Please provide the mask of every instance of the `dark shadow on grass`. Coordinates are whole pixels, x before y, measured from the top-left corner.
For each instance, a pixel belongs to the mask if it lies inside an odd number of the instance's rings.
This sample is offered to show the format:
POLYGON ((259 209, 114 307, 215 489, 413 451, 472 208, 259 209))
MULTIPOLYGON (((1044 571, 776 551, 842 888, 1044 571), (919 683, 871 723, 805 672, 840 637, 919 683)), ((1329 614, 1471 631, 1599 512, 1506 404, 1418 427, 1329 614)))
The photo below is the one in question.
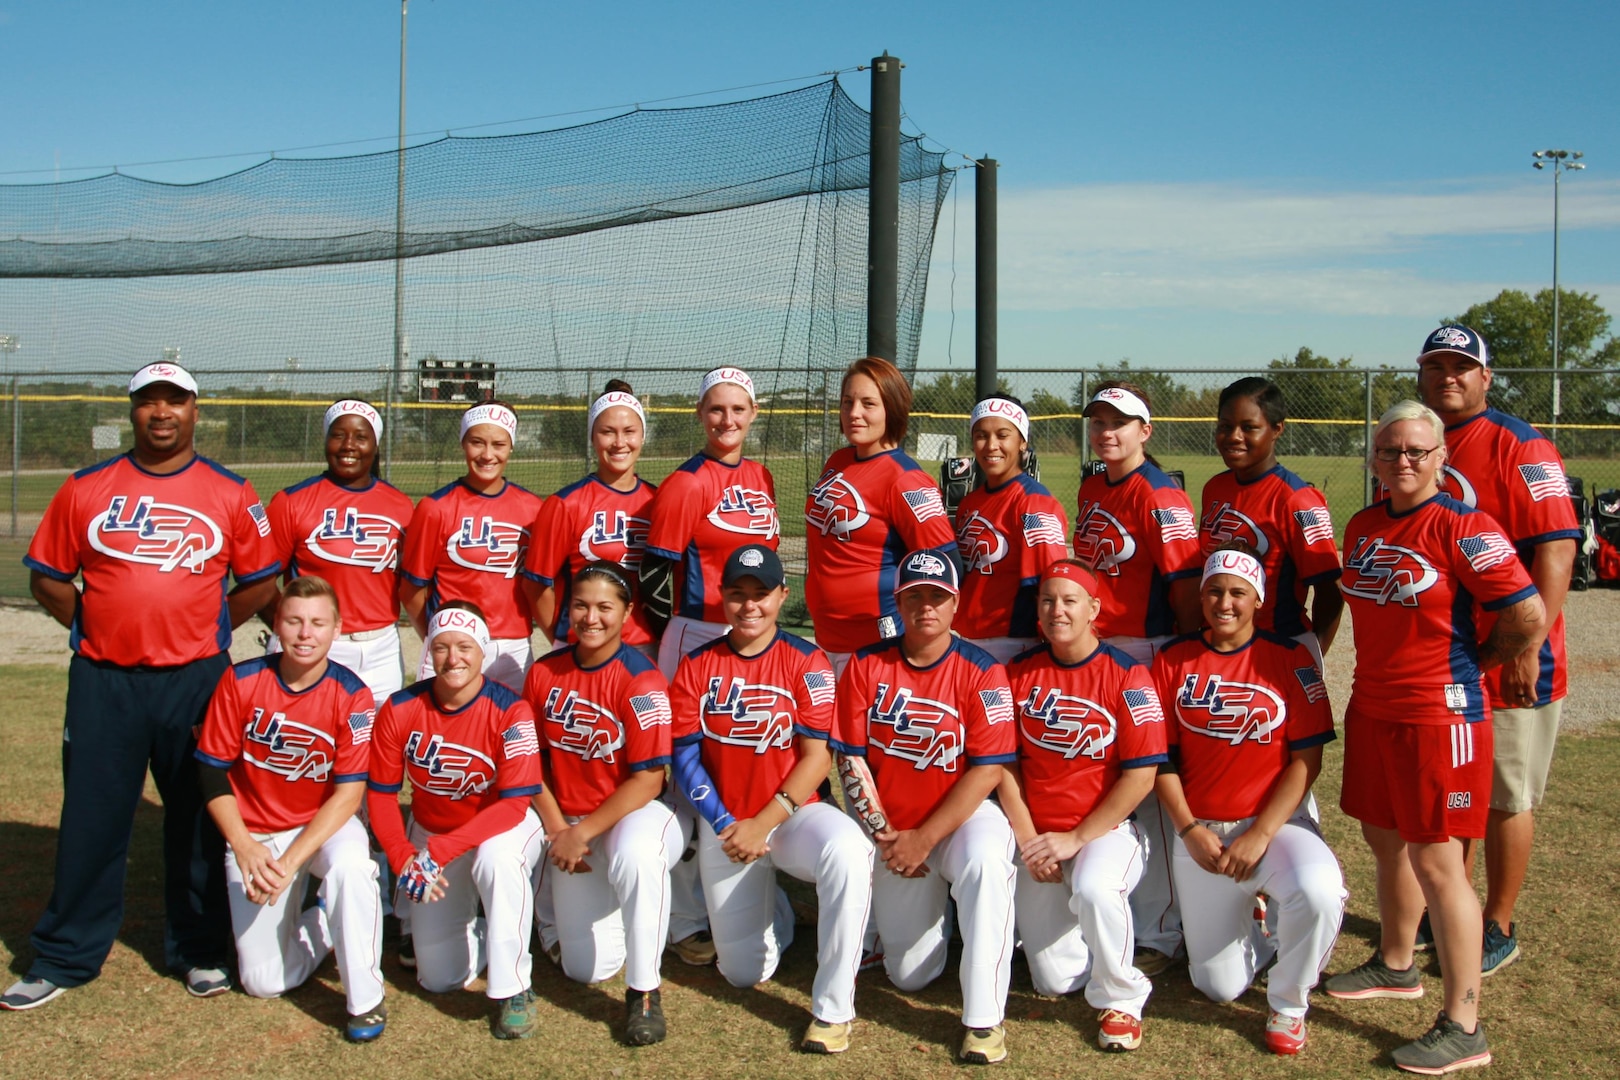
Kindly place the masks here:
POLYGON ((570 980, 559 968, 543 958, 543 954, 536 952, 531 981, 534 995, 561 1010, 571 1013, 592 1024, 599 1025, 610 1040, 622 1044, 625 1013, 622 981, 616 978, 592 986, 570 980))

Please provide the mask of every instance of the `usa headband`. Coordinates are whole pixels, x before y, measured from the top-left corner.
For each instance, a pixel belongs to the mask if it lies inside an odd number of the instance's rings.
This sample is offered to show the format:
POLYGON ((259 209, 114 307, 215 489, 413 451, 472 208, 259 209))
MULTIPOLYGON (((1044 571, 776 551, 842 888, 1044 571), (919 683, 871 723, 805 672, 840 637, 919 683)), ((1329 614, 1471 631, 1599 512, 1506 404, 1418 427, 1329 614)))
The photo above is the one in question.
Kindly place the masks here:
POLYGON ((1258 598, 1263 603, 1265 595, 1265 573, 1259 561, 1244 552, 1232 550, 1223 550, 1212 553, 1205 562, 1201 582, 1206 583, 1213 576, 1223 574, 1235 576, 1250 583, 1255 589, 1258 598))
POLYGON ((748 395, 751 402, 756 400, 754 384, 750 376, 743 370, 732 367, 721 367, 712 370, 705 375, 700 385, 699 402, 714 386, 724 383, 730 383, 743 388, 748 395))
POLYGON ((517 417, 508 407, 496 404, 484 404, 469 409, 463 414, 460 424, 460 437, 464 438, 472 427, 481 424, 493 424, 505 429, 515 443, 517 435, 517 417))
POLYGON ((639 400, 632 394, 620 391, 612 391, 601 395, 591 404, 588 414, 587 431, 594 431, 595 422, 603 412, 611 408, 621 406, 631 409, 640 419, 645 430, 646 424, 645 410, 639 400))
POLYGON ((1041 575, 1042 582, 1059 578, 1072 581, 1081 586, 1089 596, 1095 597, 1099 596, 1099 583, 1093 572, 1077 563, 1065 560, 1053 562, 1041 575))
POLYGON ((1029 419, 1026 411, 1014 402, 1003 398, 987 398, 974 405, 970 418, 970 432, 980 420, 990 417, 998 417, 1008 420, 1017 428, 1026 443, 1029 441, 1029 419))
POLYGON ((440 609, 429 622, 428 632, 424 640, 424 646, 429 648, 436 637, 443 633, 455 632, 471 636, 485 657, 491 656, 492 638, 486 623, 475 613, 462 609, 440 609))
POLYGON ((336 421, 344 416, 352 415, 361 417, 370 424, 375 440, 380 441, 383 428, 380 412, 366 402, 355 399, 344 399, 336 402, 327 409, 324 415, 323 430, 329 432, 336 421))

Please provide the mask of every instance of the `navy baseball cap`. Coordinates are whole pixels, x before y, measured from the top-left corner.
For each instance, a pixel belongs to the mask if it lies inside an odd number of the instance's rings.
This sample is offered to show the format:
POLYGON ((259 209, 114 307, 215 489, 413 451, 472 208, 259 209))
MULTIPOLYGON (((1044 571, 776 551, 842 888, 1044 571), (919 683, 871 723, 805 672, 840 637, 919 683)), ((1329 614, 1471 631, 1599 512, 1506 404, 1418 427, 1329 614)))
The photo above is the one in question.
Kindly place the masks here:
POLYGON ((1439 327, 1428 335, 1418 358, 1419 366, 1432 355, 1452 353, 1474 360, 1485 368, 1490 368, 1490 356, 1487 343, 1477 332, 1466 326, 1452 324, 1439 327))
POLYGON ((934 585, 954 595, 960 595, 960 574, 955 557, 946 551, 933 548, 926 548, 910 552, 901 562, 895 588, 896 594, 914 586, 925 585, 934 585))
POLYGON ((775 551, 761 544, 749 544, 737 549, 728 558, 723 570, 722 581, 723 586, 729 586, 744 577, 753 577, 768 589, 780 588, 785 582, 785 572, 779 557, 775 551))

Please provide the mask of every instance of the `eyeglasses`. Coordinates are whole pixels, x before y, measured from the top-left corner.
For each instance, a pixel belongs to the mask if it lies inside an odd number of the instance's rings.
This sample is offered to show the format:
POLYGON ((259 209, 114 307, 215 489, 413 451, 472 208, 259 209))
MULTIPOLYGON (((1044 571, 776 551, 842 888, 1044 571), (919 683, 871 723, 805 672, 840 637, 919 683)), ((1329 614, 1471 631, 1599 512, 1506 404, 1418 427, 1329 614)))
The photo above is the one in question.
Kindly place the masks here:
POLYGON ((1439 448, 1417 448, 1377 448, 1374 452, 1375 458, 1379 461, 1387 463, 1394 463, 1404 456, 1409 462, 1415 465, 1424 461, 1439 448))

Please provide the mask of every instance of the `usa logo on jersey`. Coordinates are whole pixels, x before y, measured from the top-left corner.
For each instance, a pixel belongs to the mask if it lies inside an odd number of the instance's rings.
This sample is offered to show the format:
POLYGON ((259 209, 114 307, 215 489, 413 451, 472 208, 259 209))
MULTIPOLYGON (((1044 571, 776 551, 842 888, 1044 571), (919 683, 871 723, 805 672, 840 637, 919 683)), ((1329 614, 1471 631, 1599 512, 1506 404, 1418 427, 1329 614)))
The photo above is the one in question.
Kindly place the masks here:
POLYGON ((569 690, 565 698, 561 687, 550 688, 544 707, 545 730, 548 744, 555 749, 574 754, 587 761, 596 760, 614 764, 616 752, 624 746, 625 740, 623 726, 611 710, 581 696, 577 690, 569 690), (561 728, 562 734, 556 737, 553 725, 561 728))
POLYGON ((490 758, 474 749, 447 741, 440 735, 434 735, 424 741, 424 732, 412 731, 407 737, 404 749, 407 763, 415 769, 410 776, 412 787, 456 801, 481 794, 492 784, 495 774, 495 764, 490 758))
POLYGON ((868 710, 869 740, 888 755, 912 762, 918 772, 935 765, 948 773, 957 772, 957 762, 964 749, 959 714, 956 709, 942 702, 914 696, 912 689, 879 683, 872 703, 868 710))
POLYGON ((1438 485, 1441 492, 1450 496, 1470 507, 1478 508, 1478 496, 1474 487, 1465 475, 1447 463, 1442 466, 1438 479, 1438 485))
POLYGON ((812 490, 806 512, 806 523, 824 535, 846 540, 870 520, 870 515, 858 490, 848 483, 841 471, 828 470, 823 473, 812 490))
POLYGON ((992 573, 992 566, 1006 557, 1010 547, 1006 537, 999 532, 989 520, 974 510, 958 528, 958 548, 963 560, 964 573, 970 573, 976 570, 987 576, 992 573))
POLYGON ((792 745, 792 723, 796 705, 792 690, 764 684, 748 684, 742 678, 710 677, 700 709, 700 720, 704 736, 725 744, 752 748, 755 754, 763 754, 772 749, 789 749, 792 745))
POLYGON ((1269 541, 1264 533, 1251 518, 1237 510, 1228 502, 1223 501, 1214 505, 1202 520, 1200 528, 1206 535, 1212 547, 1235 540, 1243 542, 1253 547, 1262 560, 1269 550, 1269 541))
POLYGON ((461 519, 460 528, 450 535, 446 544, 447 555, 457 564, 473 570, 494 573, 510 578, 516 574, 523 561, 530 534, 527 528, 498 521, 489 516, 478 518, 466 516, 461 519))
POLYGON ((1020 729, 1022 737, 1030 744, 1059 755, 1068 760, 1083 756, 1098 761, 1105 760, 1107 750, 1116 740, 1117 724, 1112 714, 1103 706, 1086 698, 1060 693, 1056 688, 1043 690, 1039 685, 1032 687, 1020 710, 1020 729))
POLYGON ((1410 549, 1386 543, 1382 538, 1362 537, 1345 557, 1345 574, 1340 584, 1345 593, 1374 601, 1381 606, 1394 602, 1409 607, 1417 607, 1419 595, 1434 585, 1439 579, 1438 572, 1422 555, 1410 549))
POLYGON ((252 720, 246 725, 243 752, 244 760, 257 767, 281 776, 291 783, 305 778, 322 783, 329 778, 334 763, 335 741, 331 735, 321 730, 289 720, 280 712, 267 713, 263 708, 255 708, 252 720))
POLYGON ((1095 502, 1090 502, 1082 509, 1074 538, 1075 557, 1099 573, 1116 576, 1120 574, 1119 566, 1133 558, 1137 548, 1136 541, 1119 520, 1095 502))
POLYGON ((1222 676, 1190 674, 1185 679, 1176 701, 1178 717, 1183 728, 1236 745, 1247 739, 1269 745, 1272 733, 1282 727, 1286 720, 1286 707, 1282 698, 1267 687, 1247 683, 1227 681, 1222 676))
POLYGON ((323 520, 306 538, 305 545, 315 556, 332 563, 365 567, 378 574, 394 569, 397 563, 398 549, 403 536, 403 524, 383 515, 360 512, 352 507, 341 508, 329 507, 324 510, 323 520))
POLYGON ((581 535, 578 549, 581 556, 588 560, 604 560, 614 562, 632 571, 638 570, 641 564, 650 526, 648 519, 633 516, 621 510, 614 511, 596 510, 591 524, 581 535))
POLYGON ((720 501, 709 511, 707 518, 712 525, 725 531, 770 539, 778 535, 779 525, 776 507, 770 496, 765 492, 735 484, 727 487, 722 491, 720 501))
POLYGON ((112 497, 105 513, 91 520, 87 538, 93 548, 108 556, 130 562, 155 566, 165 574, 182 567, 194 573, 203 573, 208 559, 220 552, 223 546, 223 533, 219 526, 204 513, 180 505, 158 502, 151 496, 140 496, 132 507, 126 494, 112 497))

